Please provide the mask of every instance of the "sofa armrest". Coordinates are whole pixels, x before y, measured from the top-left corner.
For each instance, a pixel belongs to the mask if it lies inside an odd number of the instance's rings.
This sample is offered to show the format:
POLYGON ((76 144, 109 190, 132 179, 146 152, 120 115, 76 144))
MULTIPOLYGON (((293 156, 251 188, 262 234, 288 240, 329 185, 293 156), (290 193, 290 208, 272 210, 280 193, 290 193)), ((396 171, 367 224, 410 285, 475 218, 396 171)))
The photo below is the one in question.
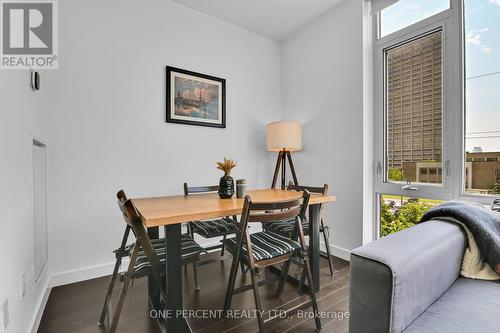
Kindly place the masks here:
POLYGON ((350 333, 365 332, 401 332, 422 313, 448 289, 458 277, 466 244, 466 237, 458 225, 443 221, 429 221, 408 229, 380 239, 354 250, 351 255, 350 328, 350 333))

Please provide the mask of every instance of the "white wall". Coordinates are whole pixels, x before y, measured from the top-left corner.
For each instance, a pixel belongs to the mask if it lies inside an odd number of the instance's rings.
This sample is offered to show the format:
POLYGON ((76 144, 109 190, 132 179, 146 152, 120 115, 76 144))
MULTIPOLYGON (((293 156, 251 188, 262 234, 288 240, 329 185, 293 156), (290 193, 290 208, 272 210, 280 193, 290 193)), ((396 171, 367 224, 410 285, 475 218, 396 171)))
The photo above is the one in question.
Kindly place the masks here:
POLYGON ((16 333, 25 332, 29 325, 35 305, 39 301, 41 292, 46 282, 46 274, 43 273, 35 290, 33 286, 34 263, 32 205, 32 185, 33 181, 32 146, 33 135, 43 139, 47 135, 42 107, 43 101, 42 93, 33 93, 29 87, 29 75, 28 71, 5 70, 0 72, 0 150, 1 154, 0 171, 0 205, 1 211, 0 252, 2 256, 0 287, 0 303, 8 297, 10 312, 10 323, 8 327, 8 332, 16 333), (26 275, 27 291, 25 298, 20 301, 20 274, 24 271, 26 275))
POLYGON ((332 234, 330 241, 333 246, 334 254, 346 258, 350 255, 348 251, 362 244, 363 204, 363 8, 362 0, 349 0, 340 3, 327 13, 286 39, 282 45, 283 117, 288 120, 296 120, 303 123, 303 150, 293 155, 300 183, 307 184, 318 184, 329 183, 331 195, 337 195, 337 202, 326 206, 326 222, 331 226, 332 234))
POLYGON ((112 251, 120 242, 124 224, 116 204, 115 193, 123 187, 130 197, 181 194, 184 180, 197 185, 217 184, 221 175, 214 163, 226 156, 237 160, 238 165, 234 171, 234 178, 247 178, 249 187, 269 186, 274 157, 265 150, 265 123, 281 118, 281 83, 280 44, 166 0, 144 2, 135 0, 66 0, 60 2, 60 68, 48 74, 44 85, 50 95, 47 106, 50 128, 49 138, 52 145, 49 151, 51 188, 49 194, 51 249, 50 254, 51 272, 58 273, 109 263, 114 259, 112 251), (227 129, 218 129, 165 123, 165 65, 170 65, 225 78, 227 82, 227 129))

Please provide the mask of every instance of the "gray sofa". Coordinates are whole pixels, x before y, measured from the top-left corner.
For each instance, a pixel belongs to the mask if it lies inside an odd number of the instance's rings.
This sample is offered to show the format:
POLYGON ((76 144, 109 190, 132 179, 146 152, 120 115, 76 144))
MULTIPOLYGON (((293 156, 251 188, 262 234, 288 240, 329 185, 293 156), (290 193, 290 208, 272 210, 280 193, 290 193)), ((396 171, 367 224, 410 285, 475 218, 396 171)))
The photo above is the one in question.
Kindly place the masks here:
POLYGON ((353 251, 351 257, 350 312, 349 324, 351 333, 404 332, 446 333, 473 332, 500 332, 500 283, 467 279, 459 277, 462 259, 467 240, 464 232, 455 224, 442 221, 430 221, 370 243, 353 251))

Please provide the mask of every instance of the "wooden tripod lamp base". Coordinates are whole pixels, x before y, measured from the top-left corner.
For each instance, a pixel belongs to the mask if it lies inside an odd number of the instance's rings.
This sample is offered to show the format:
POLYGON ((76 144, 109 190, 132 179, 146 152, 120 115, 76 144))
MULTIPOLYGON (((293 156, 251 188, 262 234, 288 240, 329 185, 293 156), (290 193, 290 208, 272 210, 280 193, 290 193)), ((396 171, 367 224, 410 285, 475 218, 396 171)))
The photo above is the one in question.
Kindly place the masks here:
POLYGON ((271 188, 275 188, 278 177, 279 172, 281 168, 281 189, 285 189, 286 185, 286 165, 288 160, 294 183, 294 184, 298 186, 298 182, 293 163, 290 152, 285 150, 279 152, 273 179, 271 188))
POLYGON ((291 152, 300 151, 302 148, 302 144, 301 125, 296 122, 274 122, 267 125, 267 147, 268 151, 278 152, 278 156, 271 188, 275 188, 280 171, 281 169, 281 189, 285 189, 286 185, 286 164, 289 164, 294 184, 298 186, 298 182, 293 162, 291 156, 291 152))

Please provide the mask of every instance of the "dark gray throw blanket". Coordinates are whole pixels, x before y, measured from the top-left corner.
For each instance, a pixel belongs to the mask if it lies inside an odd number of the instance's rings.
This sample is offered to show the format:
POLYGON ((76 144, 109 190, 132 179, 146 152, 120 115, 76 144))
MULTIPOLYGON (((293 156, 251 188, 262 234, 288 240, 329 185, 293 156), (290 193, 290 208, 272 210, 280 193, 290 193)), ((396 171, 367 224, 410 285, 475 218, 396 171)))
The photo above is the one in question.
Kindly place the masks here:
POLYGON ((423 222, 438 218, 452 218, 464 224, 471 232, 478 246, 484 261, 500 276, 500 214, 485 208, 483 206, 470 204, 465 202, 451 201, 439 205, 432 208, 423 215, 421 222, 423 222))

